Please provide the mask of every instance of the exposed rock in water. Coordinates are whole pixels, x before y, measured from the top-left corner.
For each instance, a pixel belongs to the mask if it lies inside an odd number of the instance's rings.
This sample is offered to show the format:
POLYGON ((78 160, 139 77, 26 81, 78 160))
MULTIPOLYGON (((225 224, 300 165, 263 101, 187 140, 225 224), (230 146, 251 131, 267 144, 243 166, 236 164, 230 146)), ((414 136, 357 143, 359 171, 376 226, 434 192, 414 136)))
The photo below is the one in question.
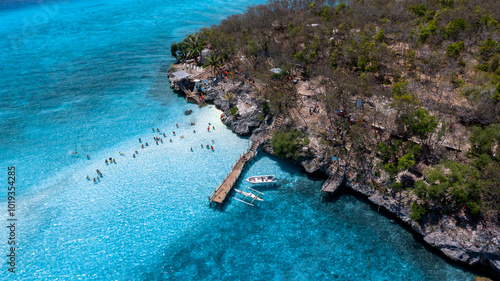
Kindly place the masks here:
POLYGON ((192 112, 193 111, 189 109, 187 110, 186 110, 184 114, 186 115, 190 115, 192 112))

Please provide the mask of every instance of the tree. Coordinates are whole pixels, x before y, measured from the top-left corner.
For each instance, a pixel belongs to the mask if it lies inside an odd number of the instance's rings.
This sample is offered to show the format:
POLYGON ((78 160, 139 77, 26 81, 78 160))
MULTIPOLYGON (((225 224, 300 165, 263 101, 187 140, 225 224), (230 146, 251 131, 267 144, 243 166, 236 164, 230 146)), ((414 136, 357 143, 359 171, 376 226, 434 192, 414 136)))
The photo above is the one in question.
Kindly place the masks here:
POLYGON ((271 141, 274 150, 278 156, 286 158, 290 158, 296 160, 300 157, 300 150, 303 144, 308 142, 308 138, 304 138, 304 134, 302 132, 295 130, 286 130, 282 128, 282 129, 274 132, 271 141))
POLYGON ((384 30, 380 30, 374 37, 375 42, 382 43, 384 41, 385 37, 385 35, 384 30))
POLYGON ((414 221, 419 221, 426 212, 425 208, 421 205, 416 203, 417 202, 413 202, 411 205, 411 212, 409 218, 414 221))
POLYGON ((448 23, 448 24, 445 30, 445 38, 458 39, 458 37, 461 31, 463 31, 466 27, 467 26, 465 22, 462 18, 458 18, 448 23))
POLYGON ((417 137, 424 142, 429 138, 430 134, 434 132, 438 124, 438 120, 433 116, 431 116, 427 110, 423 108, 418 108, 410 114, 403 116, 404 123, 406 124, 409 133, 417 137))
POLYGON ((469 139, 471 144, 471 152, 478 155, 483 154, 493 155, 494 153, 498 157, 500 154, 500 124, 493 124, 483 128, 476 126, 472 127, 471 131, 471 135, 469 139), (496 152, 492 150, 496 146, 496 152))
POLYGON ((465 207, 473 214, 478 214, 481 201, 481 190, 482 190, 479 172, 470 166, 456 162, 447 160, 443 160, 440 164, 429 168, 424 171, 425 181, 417 181, 415 184, 415 193, 423 202, 434 204, 444 210, 455 212, 465 207))
POLYGON ((465 50, 464 43, 465 42, 462 41, 448 45, 447 49, 446 50, 446 56, 451 58, 455 58, 455 59, 459 57, 461 51, 465 50))
POLYGON ((211 67, 212 69, 212 73, 215 77, 216 76, 220 68, 221 66, 222 68, 222 60, 221 56, 212 52, 206 57, 206 61, 204 65, 206 67, 211 67))

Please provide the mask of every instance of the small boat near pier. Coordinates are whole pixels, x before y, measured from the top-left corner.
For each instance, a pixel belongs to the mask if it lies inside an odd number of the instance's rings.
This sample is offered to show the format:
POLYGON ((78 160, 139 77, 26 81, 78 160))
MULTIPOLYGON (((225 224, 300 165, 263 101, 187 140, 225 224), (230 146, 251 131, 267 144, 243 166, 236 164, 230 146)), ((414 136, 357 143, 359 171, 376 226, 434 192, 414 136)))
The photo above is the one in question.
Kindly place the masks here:
POLYGON ((235 190, 238 194, 234 197, 232 198, 238 201, 249 205, 254 206, 254 201, 265 201, 259 196, 265 195, 265 194, 249 187, 245 187, 245 189, 241 190, 235 189, 235 190), (236 197, 240 195, 240 198, 236 197))
POLYGON ((277 178, 273 175, 263 175, 259 176, 252 176, 246 179, 246 181, 256 186, 264 186, 275 185, 277 182, 277 178))

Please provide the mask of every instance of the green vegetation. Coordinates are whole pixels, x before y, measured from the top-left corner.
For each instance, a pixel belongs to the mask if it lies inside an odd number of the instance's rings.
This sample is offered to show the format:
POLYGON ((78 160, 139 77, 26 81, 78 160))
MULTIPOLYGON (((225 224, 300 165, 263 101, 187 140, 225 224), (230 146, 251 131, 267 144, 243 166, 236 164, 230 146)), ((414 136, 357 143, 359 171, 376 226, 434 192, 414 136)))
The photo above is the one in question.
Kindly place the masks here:
POLYGON ((461 32, 465 29, 467 25, 465 21, 461 18, 457 19, 449 22, 447 26, 446 27, 444 34, 445 34, 445 38, 458 39, 459 36, 461 32))
POLYGON ((238 110, 238 108, 236 107, 234 107, 230 109, 230 114, 233 116, 237 114, 238 110))
POLYGON ((418 108, 409 114, 402 116, 404 123, 407 127, 410 134, 416 136, 425 143, 425 142, 429 137, 430 134, 434 132, 437 127, 439 121, 435 117, 431 116, 427 110, 422 108, 418 108))
POLYGON ((381 30, 375 35, 374 40, 376 42, 381 43, 383 42, 385 38, 385 34, 383 30, 381 30))
POLYGON ((446 52, 447 57, 453 58, 457 58, 460 56, 460 52, 464 50, 465 50, 464 43, 463 41, 448 45, 446 52))
POLYGON ((500 124, 494 124, 483 128, 476 126, 471 128, 472 133, 470 137, 471 148, 471 152, 477 155, 487 154, 495 157, 499 157, 500 153, 500 124))
POLYGON ((308 144, 309 140, 302 132, 295 130, 289 130, 281 129, 274 132, 271 141, 274 150, 278 156, 286 158, 290 158, 296 160, 300 157, 300 150, 303 146, 308 144))
POLYGON ((206 46, 206 41, 204 36, 200 33, 197 33, 190 35, 181 42, 177 43, 172 43, 170 49, 171 55, 175 57, 179 60, 185 60, 194 58, 195 60, 200 54, 202 49, 206 46))
MULTIPOLYGON (((500 9, 500 1, 461 0, 353 1, 308 1, 270 0, 267 5, 251 7, 246 13, 229 17, 219 25, 204 29, 171 46, 171 54, 181 60, 196 59, 203 47, 211 50, 206 65, 212 67, 214 77, 223 69, 234 72, 235 79, 246 80, 253 79, 258 86, 257 95, 264 102, 259 120, 263 121, 269 115, 284 114, 294 127, 307 127, 309 120, 303 116, 312 101, 317 102, 328 118, 324 125, 334 133, 326 133, 324 128, 308 128, 310 136, 318 132, 326 138, 324 150, 360 165, 367 165, 361 169, 380 175, 383 169, 390 175, 382 187, 416 194, 419 199, 411 205, 411 219, 419 221, 429 213, 456 214, 465 210, 470 214, 478 214, 479 210, 500 213, 500 147, 500 9), (423 171, 425 180, 401 184, 395 176, 402 171, 420 170, 423 165, 429 167, 423 171), (365 109, 355 108, 356 99, 374 102, 365 109), (372 123, 384 128, 379 134, 367 129, 372 123), (374 152, 383 162, 378 166, 371 162, 374 152), (374 101, 390 102, 390 111, 374 101), (460 152, 467 141, 471 144, 469 152, 460 152), (297 91, 310 86, 308 97, 297 91), (365 119, 369 121, 349 121, 350 114, 356 119, 365 119), (271 68, 282 68, 280 73, 270 72, 271 68), (443 139, 450 150, 443 152, 443 139), (343 133, 342 138, 334 131, 338 128, 343 133), (345 116, 339 116, 339 108, 346 112, 345 116), (444 156, 457 161, 442 160, 444 156)), ((301 131, 283 129, 274 133, 271 142, 276 153, 282 157, 298 159, 302 147, 310 141, 301 131)), ((237 109, 232 108, 231 115, 237 114, 237 109)))
POLYGON ((436 33, 436 25, 434 20, 432 20, 428 22, 426 27, 422 28, 420 32, 419 38, 421 42, 425 42, 429 36, 436 33))
POLYGON ((482 189, 478 171, 466 165, 444 159, 441 164, 428 168, 425 172, 425 181, 417 181, 415 185, 415 193, 424 203, 428 208, 437 207, 445 213, 451 213, 459 211, 465 207, 474 215, 478 214, 480 210, 481 192, 482 189))
POLYGON ((426 212, 425 208, 421 205, 416 203, 417 202, 413 202, 411 206, 411 209, 410 218, 415 221, 419 221, 426 212))

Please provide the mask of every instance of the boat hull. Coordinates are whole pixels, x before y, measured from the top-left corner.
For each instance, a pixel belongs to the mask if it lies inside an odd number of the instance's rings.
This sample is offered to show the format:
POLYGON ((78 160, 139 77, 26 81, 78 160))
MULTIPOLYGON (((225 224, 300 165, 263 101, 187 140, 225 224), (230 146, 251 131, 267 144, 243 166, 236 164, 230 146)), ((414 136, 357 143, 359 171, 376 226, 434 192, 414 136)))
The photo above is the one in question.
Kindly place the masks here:
POLYGON ((270 175, 265 175, 263 176, 253 176, 246 179, 247 182, 255 186, 269 186, 276 185, 277 181, 277 180, 274 176, 270 175))

